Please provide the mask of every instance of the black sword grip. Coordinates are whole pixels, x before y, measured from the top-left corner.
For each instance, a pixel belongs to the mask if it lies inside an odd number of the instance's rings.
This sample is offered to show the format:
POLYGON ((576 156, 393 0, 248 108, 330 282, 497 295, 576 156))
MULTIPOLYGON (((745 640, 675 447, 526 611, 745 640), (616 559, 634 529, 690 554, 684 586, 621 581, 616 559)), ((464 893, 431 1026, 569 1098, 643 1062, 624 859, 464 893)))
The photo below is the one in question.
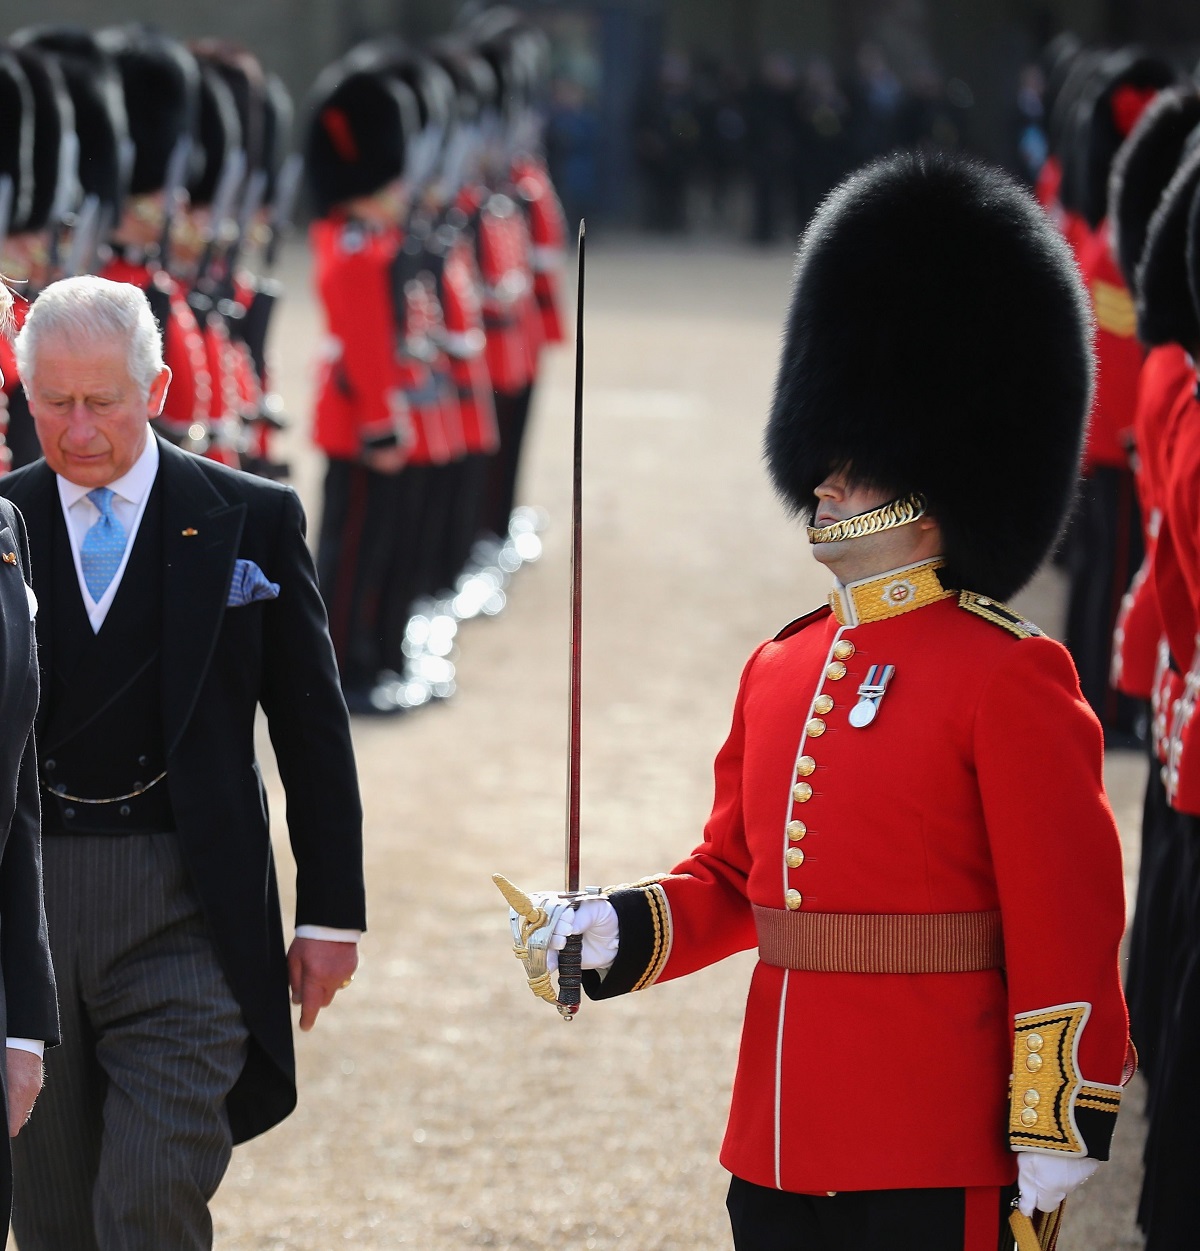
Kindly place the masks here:
POLYGON ((578 1007, 581 1001, 582 971, 582 936, 573 935, 567 939, 564 947, 559 954, 558 968, 559 980, 558 1000, 563 1006, 574 1009, 578 1007))

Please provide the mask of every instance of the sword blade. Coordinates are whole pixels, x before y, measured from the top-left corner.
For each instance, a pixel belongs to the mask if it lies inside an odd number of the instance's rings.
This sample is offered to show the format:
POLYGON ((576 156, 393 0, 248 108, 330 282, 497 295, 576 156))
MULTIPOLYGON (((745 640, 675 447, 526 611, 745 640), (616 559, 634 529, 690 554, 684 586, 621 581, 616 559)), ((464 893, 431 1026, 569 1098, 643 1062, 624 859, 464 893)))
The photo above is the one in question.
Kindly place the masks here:
POLYGON ((571 557, 568 755, 568 768, 565 877, 567 892, 578 892, 580 883, 580 791, 582 596, 582 483, 585 237, 585 223, 581 218, 578 237, 575 393, 574 411, 571 557))

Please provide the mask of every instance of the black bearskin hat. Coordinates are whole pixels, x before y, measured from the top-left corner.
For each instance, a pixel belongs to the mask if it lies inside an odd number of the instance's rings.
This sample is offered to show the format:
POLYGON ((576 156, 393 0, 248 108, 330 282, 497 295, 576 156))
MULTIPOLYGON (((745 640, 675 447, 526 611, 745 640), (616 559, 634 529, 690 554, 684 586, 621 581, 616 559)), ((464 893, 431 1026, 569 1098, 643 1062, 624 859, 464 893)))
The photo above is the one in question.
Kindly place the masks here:
POLYGON ((235 151, 242 150, 242 130, 236 103, 232 92, 216 69, 207 63, 200 63, 199 124, 199 138, 203 159, 198 171, 189 183, 188 190, 192 205, 199 207, 211 205, 227 162, 235 151))
POLYGON ((264 70, 257 57, 242 46, 224 39, 209 38, 193 42, 190 49, 202 65, 210 67, 222 79, 229 90, 238 114, 242 148, 245 152, 248 169, 252 171, 262 167, 264 156, 265 98, 266 90, 264 70))
POLYGON ((1186 263, 1189 210, 1195 189, 1200 183, 1200 130, 1199 126, 1188 138, 1179 166, 1163 194, 1150 222, 1135 284, 1138 337, 1149 347, 1178 343, 1190 352, 1200 348, 1200 322, 1191 299, 1186 263))
POLYGON ((1188 282, 1198 326, 1200 326, 1200 187, 1193 194, 1189 208, 1187 232, 1186 257, 1188 282))
POLYGON ((1108 214, 1116 259, 1128 286, 1133 290, 1150 220, 1165 189, 1176 169, 1188 135, 1200 122, 1200 90, 1190 84, 1162 91, 1146 110, 1117 154, 1110 177, 1108 214))
POLYGON ((263 147, 263 158, 262 167, 268 177, 263 201, 269 204, 274 202, 278 178, 290 150, 294 110, 291 95, 280 77, 273 73, 267 73, 265 80, 263 147))
POLYGON ((1090 227, 1095 230, 1104 219, 1107 210, 1109 177, 1116 154, 1158 92, 1176 83, 1180 77, 1175 68, 1163 60, 1136 49, 1123 49, 1106 57, 1090 80, 1079 102, 1077 142, 1081 144, 1082 160, 1080 190, 1080 211, 1090 227))
POLYGON ((57 60, 33 46, 13 50, 31 86, 34 101, 33 134, 33 194, 28 212, 23 221, 13 223, 13 230, 32 232, 43 229, 56 214, 64 213, 77 202, 78 154, 73 105, 57 60))
POLYGON ((1073 495, 1092 388, 1091 310, 1070 251, 1033 199, 1003 172, 943 153, 901 153, 864 168, 836 187, 816 212, 799 245, 773 405, 765 436, 765 455, 777 491, 793 512, 812 517, 815 488, 836 469, 899 496, 920 492, 941 528, 948 584, 1006 600, 1030 578, 1058 536, 1073 495))
POLYGON ((11 185, 8 222, 4 224, 7 231, 14 232, 29 214, 33 192, 34 97, 28 80, 16 57, 7 48, 0 48, 0 175, 8 178, 11 185))
POLYGON ((114 60, 120 73, 135 155, 130 191, 135 196, 163 190, 171 158, 179 140, 185 136, 198 140, 200 76, 194 56, 178 41, 145 27, 132 25, 103 31, 98 39, 114 60))
POLYGON ((420 129, 417 104, 411 90, 396 78, 348 66, 343 60, 327 68, 318 78, 309 96, 305 143, 305 171, 316 216, 325 216, 341 202, 377 193, 404 173, 408 140, 420 129))
POLYGON ((112 59, 89 30, 74 26, 47 26, 24 29, 11 37, 15 44, 34 46, 57 58, 73 103, 79 147, 79 181, 85 194, 97 196, 101 205, 118 215, 128 188, 134 159, 120 77, 112 59))

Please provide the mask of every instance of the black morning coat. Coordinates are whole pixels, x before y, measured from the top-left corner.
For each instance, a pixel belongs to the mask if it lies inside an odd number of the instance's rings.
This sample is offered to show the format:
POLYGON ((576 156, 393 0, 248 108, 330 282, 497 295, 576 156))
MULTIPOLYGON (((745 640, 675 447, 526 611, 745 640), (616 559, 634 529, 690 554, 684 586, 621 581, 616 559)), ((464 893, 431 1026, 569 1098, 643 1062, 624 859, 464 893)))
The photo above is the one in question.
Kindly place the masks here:
MULTIPOLYGON (((245 1068, 227 1103, 235 1143, 269 1129, 296 1106, 295 1071, 284 944, 265 793, 253 745, 256 707, 263 707, 287 801, 287 825, 297 873, 296 923, 365 929, 361 807, 348 720, 311 557, 305 543, 305 518, 295 491, 183 452, 159 439, 163 577, 161 687, 167 784, 185 859, 211 930, 224 971, 251 1035, 245 1068), (236 560, 253 561, 280 589, 278 598, 226 608, 236 560)), ((55 511, 61 508, 55 475, 43 459, 0 480, 0 491, 20 507, 28 523, 35 592, 49 605, 55 511)), ((136 674, 143 658, 131 657, 89 677, 91 690, 70 702, 76 718, 90 718, 136 674)), ((43 682, 53 663, 51 626, 44 611, 36 620, 43 682)), ((56 738, 79 728, 62 725, 56 710, 56 738)))
MULTIPOLYGON (((59 1040, 58 1009, 43 906, 40 847, 40 810, 32 727, 39 700, 32 606, 26 588, 30 565, 25 527, 17 510, 0 498, 0 973, 0 1036, 26 1037, 54 1044, 59 1040)), ((11 1165, 7 1147, 0 1152, 0 1218, 6 1227, 11 1197, 11 1165)), ((0 1108, 7 1108, 4 1086, 5 1066, 0 1064, 0 1108)))

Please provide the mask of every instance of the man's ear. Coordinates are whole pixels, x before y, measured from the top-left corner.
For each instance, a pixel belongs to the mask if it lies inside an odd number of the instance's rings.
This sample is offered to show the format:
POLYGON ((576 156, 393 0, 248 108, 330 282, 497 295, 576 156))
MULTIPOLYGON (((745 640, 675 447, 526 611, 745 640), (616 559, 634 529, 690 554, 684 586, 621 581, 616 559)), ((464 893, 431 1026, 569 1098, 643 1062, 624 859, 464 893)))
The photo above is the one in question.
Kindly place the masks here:
POLYGON ((148 409, 150 417, 156 417, 161 415, 172 376, 172 371, 165 364, 150 386, 148 398, 148 409))

